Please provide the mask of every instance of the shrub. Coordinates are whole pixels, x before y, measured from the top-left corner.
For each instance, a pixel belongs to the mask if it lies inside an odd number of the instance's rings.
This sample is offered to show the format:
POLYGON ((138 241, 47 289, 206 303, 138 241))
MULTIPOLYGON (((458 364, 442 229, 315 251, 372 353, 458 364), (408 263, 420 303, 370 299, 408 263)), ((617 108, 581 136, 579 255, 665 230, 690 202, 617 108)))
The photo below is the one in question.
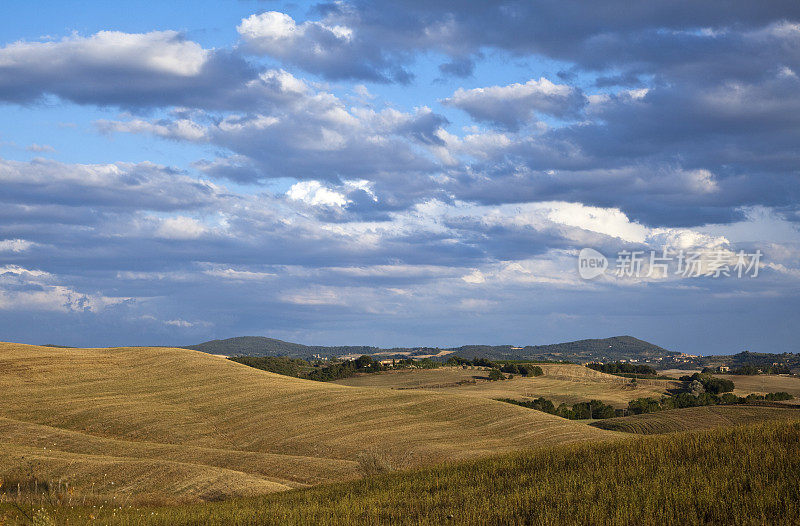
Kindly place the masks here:
POLYGON ((613 363, 593 363, 587 364, 587 367, 598 371, 610 374, 624 374, 657 375, 657 371, 653 368, 647 365, 632 364, 621 362, 615 362, 613 363))
POLYGON ((773 393, 769 393, 765 396, 766 400, 775 401, 779 401, 790 400, 795 397, 787 392, 775 392, 773 393))
POLYGON ((505 379, 505 375, 498 369, 492 369, 490 372, 488 377, 490 381, 504 380, 505 379))

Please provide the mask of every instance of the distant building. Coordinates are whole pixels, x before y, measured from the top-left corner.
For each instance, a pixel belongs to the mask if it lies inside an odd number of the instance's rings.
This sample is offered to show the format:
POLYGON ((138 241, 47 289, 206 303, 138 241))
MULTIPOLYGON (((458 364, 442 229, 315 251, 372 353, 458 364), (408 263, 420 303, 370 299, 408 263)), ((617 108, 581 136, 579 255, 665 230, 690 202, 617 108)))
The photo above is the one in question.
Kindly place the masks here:
POLYGON ((719 368, 718 369, 720 373, 725 373, 730 371, 730 368, 727 366, 723 366, 719 366, 719 368))

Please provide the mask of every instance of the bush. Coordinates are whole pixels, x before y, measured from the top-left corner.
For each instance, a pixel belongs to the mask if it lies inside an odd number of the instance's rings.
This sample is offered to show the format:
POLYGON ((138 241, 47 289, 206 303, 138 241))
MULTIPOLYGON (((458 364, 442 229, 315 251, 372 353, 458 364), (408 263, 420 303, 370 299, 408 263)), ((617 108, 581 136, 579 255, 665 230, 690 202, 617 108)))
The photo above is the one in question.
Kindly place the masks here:
POLYGON ((618 416, 623 416, 621 410, 615 410, 613 406, 608 405, 598 400, 592 400, 588 402, 580 402, 575 404, 571 407, 565 404, 560 404, 557 409, 553 402, 543 397, 527 401, 521 401, 505 398, 497 400, 544 412, 572 420, 583 419, 603 419, 618 416))
POLYGON ((244 356, 242 357, 229 357, 229 360, 258 369, 288 376, 299 377, 304 369, 311 366, 307 361, 300 359, 294 359, 286 357, 258 357, 244 356))
POLYGON ((657 375, 657 371, 653 368, 647 365, 632 364, 621 362, 615 362, 613 363, 593 363, 587 364, 587 367, 598 371, 610 374, 624 374, 657 375))
POLYGON ((500 370, 505 373, 514 374, 518 374, 524 377, 535 376, 540 376, 544 374, 542 369, 540 366, 529 364, 521 364, 509 363, 502 366, 500 370))
POLYGON ((498 369, 492 369, 489 374, 489 380, 492 381, 503 380, 505 379, 505 375, 498 369))
POLYGON ((775 401, 779 401, 790 400, 795 397, 787 392, 775 392, 773 393, 769 393, 765 396, 766 400, 775 401))
POLYGON ((790 368, 786 365, 770 365, 761 367, 751 364, 746 364, 738 368, 730 370, 730 374, 739 375, 756 375, 764 373, 765 374, 791 374, 790 368))
POLYGON ((734 390, 735 386, 731 380, 718 378, 712 376, 708 374, 696 373, 690 376, 684 376, 679 379, 682 381, 692 383, 699 382, 707 393, 719 394, 726 392, 730 392, 734 390))

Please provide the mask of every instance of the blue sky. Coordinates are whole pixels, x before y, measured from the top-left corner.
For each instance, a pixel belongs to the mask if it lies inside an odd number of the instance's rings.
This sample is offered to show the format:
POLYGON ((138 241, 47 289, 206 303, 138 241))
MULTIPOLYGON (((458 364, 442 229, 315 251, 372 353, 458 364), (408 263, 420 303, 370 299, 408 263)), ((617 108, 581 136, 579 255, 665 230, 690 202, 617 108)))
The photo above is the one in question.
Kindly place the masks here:
POLYGON ((800 96, 800 7, 789 1, 760 5, 722 1, 582 4, 578 2, 400 2, 53 2, 5 4, 0 46, 0 340, 73 345, 188 344, 213 338, 258 334, 311 344, 427 345, 528 344, 630 334, 676 350, 701 354, 749 351, 797 352, 800 278, 800 96), (619 251, 660 252, 698 254, 704 265, 698 275, 681 275, 677 268, 628 276, 614 272, 619 251), (712 262, 732 266, 738 254, 762 253, 756 277, 714 276, 712 262), (609 257, 609 270, 590 281, 578 276, 578 253, 588 246, 609 257))

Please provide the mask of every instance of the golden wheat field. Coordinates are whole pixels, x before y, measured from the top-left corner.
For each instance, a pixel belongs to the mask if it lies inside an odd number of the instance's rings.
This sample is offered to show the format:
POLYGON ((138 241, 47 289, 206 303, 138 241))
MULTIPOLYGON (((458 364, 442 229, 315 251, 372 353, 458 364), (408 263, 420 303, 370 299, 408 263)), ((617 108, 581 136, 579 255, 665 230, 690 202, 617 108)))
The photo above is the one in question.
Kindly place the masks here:
POLYGON ((615 438, 615 434, 532 410, 468 394, 422 390, 398 390, 336 385, 280 376, 195 351, 167 348, 71 349, 1 343, 0 348, 0 475, 6 481, 42 480, 71 486, 70 498, 83 502, 93 499, 125 503, 197 501, 258 494, 359 477, 362 470, 376 462, 394 467, 410 467, 556 444, 615 438))
POLYGON ((677 386, 675 382, 660 380, 639 380, 634 384, 627 378, 607 374, 574 364, 539 364, 545 375, 537 377, 527 377, 515 376, 512 380, 488 381, 488 371, 481 368, 443 367, 435 369, 404 369, 373 374, 364 374, 334 382, 343 385, 401 390, 421 390, 426 392, 447 393, 494 399, 501 398, 521 399, 543 397, 550 399, 557 403, 571 404, 596 399, 620 408, 627 407, 628 401, 642 397, 658 397, 666 394, 666 390, 677 386))
POLYGON ((28 513, 43 524, 186 525, 324 525, 328 526, 377 525, 575 525, 642 525, 653 526, 698 524, 793 525, 800 521, 798 494, 800 483, 800 422, 768 422, 757 424, 598 443, 579 443, 499 455, 472 461, 374 476, 360 480, 220 502, 163 507, 94 508, 47 505, 28 513))
POLYGON ((717 405, 660 411, 660 412, 619 417, 596 421, 591 425, 604 429, 641 434, 660 434, 684 431, 726 427, 770 421, 787 421, 800 420, 800 409, 751 406, 731 406, 717 405))
POLYGON ((794 376, 782 375, 769 375, 765 374, 755 375, 730 375, 714 374, 715 377, 728 379, 734 382, 735 386, 734 393, 739 396, 745 396, 751 393, 765 394, 771 392, 778 392, 782 391, 787 392, 795 397, 794 401, 787 401, 797 403, 800 398, 800 378, 794 376))

